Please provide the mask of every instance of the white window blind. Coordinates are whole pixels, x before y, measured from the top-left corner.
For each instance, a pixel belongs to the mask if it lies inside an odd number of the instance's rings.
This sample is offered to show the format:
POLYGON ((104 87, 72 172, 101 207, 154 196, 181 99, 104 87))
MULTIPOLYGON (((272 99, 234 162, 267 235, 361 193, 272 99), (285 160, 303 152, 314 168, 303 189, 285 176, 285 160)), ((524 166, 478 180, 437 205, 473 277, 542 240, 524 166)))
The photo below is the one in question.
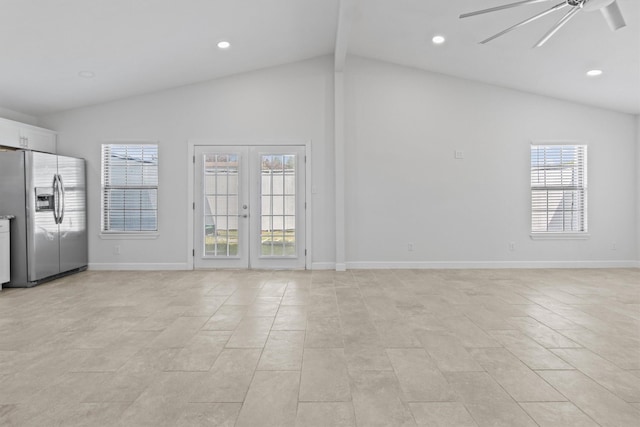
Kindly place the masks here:
POLYGON ((124 233, 149 232, 158 231, 157 208, 158 178, 158 144, 102 144, 102 231, 124 233))
POLYGON ((531 233, 578 233, 587 231, 587 178, 586 171, 587 147, 583 145, 531 145, 531 233))

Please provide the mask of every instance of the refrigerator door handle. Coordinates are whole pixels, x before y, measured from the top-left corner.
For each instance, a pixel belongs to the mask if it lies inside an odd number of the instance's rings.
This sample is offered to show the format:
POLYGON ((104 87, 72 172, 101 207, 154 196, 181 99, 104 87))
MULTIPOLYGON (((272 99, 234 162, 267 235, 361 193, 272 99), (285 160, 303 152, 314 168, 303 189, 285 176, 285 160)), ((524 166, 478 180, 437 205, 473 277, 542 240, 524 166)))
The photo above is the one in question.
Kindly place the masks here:
POLYGON ((59 217, 58 213, 59 209, 59 194, 58 175, 54 173, 53 180, 53 194, 54 200, 53 213, 54 219, 56 224, 59 224, 59 217))
POLYGON ((65 209, 65 194, 64 185, 61 174, 58 174, 57 177, 59 185, 59 191, 61 196, 60 199, 60 207, 59 220, 58 224, 62 223, 64 219, 65 209))

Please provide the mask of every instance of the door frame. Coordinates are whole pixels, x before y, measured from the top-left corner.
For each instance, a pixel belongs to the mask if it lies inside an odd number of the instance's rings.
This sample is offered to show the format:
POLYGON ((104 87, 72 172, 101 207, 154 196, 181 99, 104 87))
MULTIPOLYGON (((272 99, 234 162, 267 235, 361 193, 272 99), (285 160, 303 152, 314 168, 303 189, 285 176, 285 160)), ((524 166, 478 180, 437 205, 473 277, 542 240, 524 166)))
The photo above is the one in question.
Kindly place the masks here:
POLYGON ((306 270, 311 270, 312 250, 312 184, 311 180, 312 150, 312 144, 310 140, 303 141, 299 140, 229 140, 207 139, 189 139, 187 146, 187 169, 188 173, 187 204, 187 270, 194 270, 194 253, 195 249, 194 234, 195 209, 194 211, 195 195, 195 146, 303 146, 305 155, 305 199, 306 203, 305 216, 305 239, 306 253, 304 265, 306 270))

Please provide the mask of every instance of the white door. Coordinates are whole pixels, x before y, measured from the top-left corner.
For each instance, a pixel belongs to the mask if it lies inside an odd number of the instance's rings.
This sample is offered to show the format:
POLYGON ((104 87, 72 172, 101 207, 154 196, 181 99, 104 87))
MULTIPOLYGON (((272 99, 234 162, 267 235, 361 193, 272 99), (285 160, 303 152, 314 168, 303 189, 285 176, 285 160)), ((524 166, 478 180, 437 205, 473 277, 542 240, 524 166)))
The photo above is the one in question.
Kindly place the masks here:
POLYGON ((305 147, 299 146, 195 146, 195 168, 194 265, 195 269, 218 268, 282 268, 299 269, 305 267, 305 147))

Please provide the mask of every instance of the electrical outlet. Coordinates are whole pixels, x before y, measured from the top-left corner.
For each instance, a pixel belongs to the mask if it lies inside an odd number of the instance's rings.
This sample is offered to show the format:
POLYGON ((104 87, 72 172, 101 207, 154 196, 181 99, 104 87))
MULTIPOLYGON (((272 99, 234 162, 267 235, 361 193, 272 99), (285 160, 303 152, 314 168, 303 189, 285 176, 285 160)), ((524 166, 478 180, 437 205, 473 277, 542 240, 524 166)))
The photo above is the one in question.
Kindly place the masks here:
POLYGON ((408 243, 408 251, 414 251, 414 244, 412 243, 408 243))
POLYGON ((455 159, 463 159, 464 157, 464 151, 460 150, 455 150, 454 155, 455 159))
POLYGON ((115 255, 120 255, 121 251, 121 249, 120 245, 115 245, 113 249, 114 256, 115 255))
POLYGON ((614 241, 614 243, 612 243, 611 249, 612 251, 616 251, 617 249, 617 245, 614 241))
POLYGON ((508 244, 509 251, 513 252, 514 250, 515 252, 516 248, 515 242, 509 242, 509 246, 508 244))

